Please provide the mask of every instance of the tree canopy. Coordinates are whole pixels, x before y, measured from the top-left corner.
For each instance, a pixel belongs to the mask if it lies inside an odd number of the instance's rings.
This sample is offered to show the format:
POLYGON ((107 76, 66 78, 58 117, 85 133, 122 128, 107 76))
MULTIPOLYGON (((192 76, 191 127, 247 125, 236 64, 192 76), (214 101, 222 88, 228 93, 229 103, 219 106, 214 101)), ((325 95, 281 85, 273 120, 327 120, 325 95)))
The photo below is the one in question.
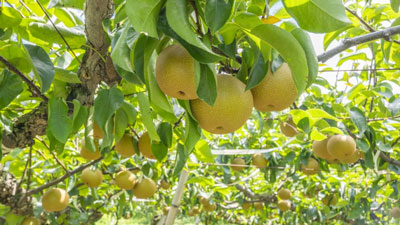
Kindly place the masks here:
POLYGON ((400 216, 399 185, 400 169, 400 40, 399 0, 145 0, 0 0, 0 224, 94 224, 107 217, 115 221, 126 219, 132 224, 163 224, 177 209, 177 220, 198 224, 398 224, 400 216), (324 53, 317 55, 315 33, 323 40, 324 53), (174 195, 182 197, 181 201, 173 202, 174 195), (178 190, 179 181, 184 190, 178 190))

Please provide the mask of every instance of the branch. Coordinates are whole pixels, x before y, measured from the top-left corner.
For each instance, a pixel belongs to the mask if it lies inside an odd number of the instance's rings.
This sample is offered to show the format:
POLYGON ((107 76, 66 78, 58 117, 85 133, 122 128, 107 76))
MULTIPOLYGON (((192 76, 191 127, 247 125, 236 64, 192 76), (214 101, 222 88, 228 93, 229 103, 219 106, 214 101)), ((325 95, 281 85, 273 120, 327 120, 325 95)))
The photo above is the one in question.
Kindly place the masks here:
POLYGON ((269 203, 277 202, 277 198, 276 195, 260 195, 256 194, 249 189, 239 184, 236 184, 235 187, 240 191, 247 197, 253 200, 259 200, 264 202, 269 203))
POLYGON ((389 163, 397 166, 400 167, 400 161, 398 161, 385 154, 382 152, 381 151, 379 155, 381 159, 389 163))
POLYGON ((65 174, 59 178, 53 180, 48 183, 41 186, 37 188, 33 189, 29 191, 25 194, 24 198, 33 194, 34 194, 38 193, 47 188, 57 184, 63 181, 69 177, 75 174, 80 172, 86 168, 91 166, 95 164, 103 159, 103 157, 100 158, 95 160, 88 163, 84 164, 77 168, 65 174))
POLYGON ((1 62, 11 71, 18 75, 28 86, 33 95, 42 98, 46 103, 48 102, 48 98, 42 94, 39 88, 30 80, 21 72, 15 67, 7 60, 4 57, 0 56, 0 62, 1 62))
POLYGON ((354 46, 371 41, 379 39, 390 39, 392 35, 399 34, 400 34, 400 26, 396 26, 394 27, 388 28, 384 30, 370 33, 368 34, 353 38, 349 39, 343 39, 342 44, 332 49, 325 52, 318 56, 318 61, 322 62, 326 62, 326 61, 334 56, 339 53, 354 46))
POLYGON ((196 18, 197 32, 199 35, 203 37, 204 35, 201 28, 201 23, 197 7, 195 2, 193 1, 195 0, 189 0, 189 1, 191 5, 194 10, 196 18))

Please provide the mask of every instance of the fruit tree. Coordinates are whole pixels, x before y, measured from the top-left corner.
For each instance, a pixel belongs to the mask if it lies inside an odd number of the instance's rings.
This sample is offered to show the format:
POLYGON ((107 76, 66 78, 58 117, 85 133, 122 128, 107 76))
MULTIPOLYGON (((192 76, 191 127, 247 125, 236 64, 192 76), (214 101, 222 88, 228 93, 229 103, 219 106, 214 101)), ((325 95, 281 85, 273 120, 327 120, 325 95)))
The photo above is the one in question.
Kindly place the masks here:
POLYGON ((398 0, 91 0, 0 0, 0 224, 115 224, 123 220, 130 224, 251 224, 400 224, 400 216, 400 4, 398 0))

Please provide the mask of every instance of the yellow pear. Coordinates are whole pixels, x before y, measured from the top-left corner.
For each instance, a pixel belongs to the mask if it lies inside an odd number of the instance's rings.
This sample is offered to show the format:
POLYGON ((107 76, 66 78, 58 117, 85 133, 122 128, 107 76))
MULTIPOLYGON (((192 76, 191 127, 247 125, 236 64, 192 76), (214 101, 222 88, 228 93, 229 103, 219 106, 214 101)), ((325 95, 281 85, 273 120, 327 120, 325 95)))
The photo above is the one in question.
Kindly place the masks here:
POLYGON ((264 203, 262 202, 254 202, 254 208, 259 211, 264 209, 264 203))
POLYGON ((352 155, 340 160, 340 162, 350 164, 356 163, 359 160, 361 155, 360 150, 356 150, 352 155))
POLYGON ((98 159, 102 156, 100 152, 98 147, 98 143, 95 141, 96 152, 93 152, 89 149, 85 147, 85 143, 83 140, 81 144, 81 149, 80 153, 82 157, 88 160, 94 160, 98 159))
POLYGON ((156 159, 156 158, 153 153, 151 147, 151 140, 149 136, 148 132, 144 132, 140 138, 139 137, 138 146, 139 150, 144 157, 151 159, 156 159))
POLYGON ((284 212, 290 210, 291 206, 291 202, 287 200, 280 200, 277 205, 280 210, 284 212))
POLYGON ((164 180, 161 180, 160 184, 161 188, 165 189, 169 189, 170 185, 167 181, 163 179, 164 180))
POLYGON ((203 205, 204 210, 207 212, 211 212, 215 211, 217 207, 216 203, 211 203, 213 204, 207 203, 209 204, 203 205))
POLYGON ((153 196, 157 190, 157 186, 155 182, 151 179, 147 178, 145 178, 139 182, 134 186, 133 190, 133 194, 138 198, 143 198, 141 199, 149 198, 153 196))
POLYGON ((93 138, 102 139, 104 134, 103 133, 102 129, 100 127, 97 122, 94 121, 93 124, 93 138))
POLYGON ((66 190, 58 188, 51 188, 44 193, 42 197, 42 208, 49 212, 56 212, 64 210, 68 205, 69 203, 69 195, 66 190))
POLYGON ((330 161, 335 159, 335 157, 330 154, 327 149, 327 145, 329 138, 327 138, 321 141, 314 141, 312 145, 314 155, 320 158, 330 161))
POLYGON ((400 208, 396 207, 394 207, 390 209, 389 212, 389 216, 396 219, 399 218, 400 218, 400 208))
POLYGON ((251 202, 245 202, 242 204, 242 208, 246 210, 250 208, 251 208, 252 204, 251 202))
POLYGON ((289 107, 295 101, 298 96, 297 90, 289 67, 287 63, 285 63, 273 74, 270 68, 265 78, 255 87, 251 90, 253 95, 254 103, 254 107, 258 110, 263 112, 276 111, 280 111, 289 107))
POLYGON ((258 153, 252 156, 252 164, 258 168, 260 168, 261 169, 266 167, 268 162, 267 160, 262 154, 258 153))
POLYGON ((291 195, 291 191, 287 189, 283 188, 279 190, 278 193, 278 197, 281 199, 286 200, 290 199, 291 195))
POLYGON ((337 198, 335 194, 331 194, 333 195, 328 195, 323 198, 322 201, 324 205, 328 206, 332 206, 336 205, 337 201, 337 198))
POLYGON ((85 168, 82 172, 81 177, 82 182, 88 186, 89 187, 93 188, 97 187, 102 183, 103 179, 103 175, 100 169, 93 170, 89 168, 85 168))
POLYGON ((122 189, 130 190, 131 189, 135 186, 136 182, 136 176, 132 173, 130 171, 124 170, 119 172, 118 172, 116 176, 115 177, 115 182, 118 187, 122 189))
POLYGON ((39 225, 41 224, 39 219, 31 217, 26 217, 20 225, 39 225))
POLYGON ((298 133, 298 131, 296 125, 293 121, 292 118, 289 118, 287 122, 281 122, 280 125, 280 129, 283 134, 288 137, 293 137, 297 135, 298 133))
POLYGON ((309 158, 307 165, 303 165, 301 166, 302 170, 303 173, 307 175, 312 175, 316 174, 320 171, 320 167, 318 161, 313 158, 309 158))
POLYGON ((329 153, 330 154, 336 158, 340 160, 346 159, 346 158, 350 156, 356 152, 356 143, 352 137, 347 135, 336 135, 331 137, 330 137, 327 144, 327 149, 329 153))
POLYGON ((115 148, 118 153, 122 156, 126 158, 133 156, 136 153, 135 150, 133 143, 133 138, 132 136, 128 134, 124 134, 123 136, 117 144, 116 142, 115 148))
POLYGON ((167 206, 163 208, 163 213, 164 215, 168 215, 170 209, 171 208, 167 206))
POLYGON ((241 158, 235 158, 232 162, 231 164, 231 168, 235 171, 240 171, 244 169, 245 167, 242 165, 246 165, 245 160, 241 158))
POLYGON ((247 120, 251 114, 253 106, 253 99, 250 91, 245 91, 245 85, 238 79, 229 75, 221 75, 217 75, 217 98, 214 105, 211 106, 199 99, 192 100, 190 101, 192 113, 197 120, 201 128, 211 133, 218 134, 224 134, 233 132, 240 128, 247 120))
POLYGON ((161 52, 158 57, 156 63, 156 78, 158 85, 163 92, 168 96, 184 100, 195 99, 197 98, 195 83, 194 62, 193 58, 185 48, 178 44, 175 44, 168 47, 161 52))

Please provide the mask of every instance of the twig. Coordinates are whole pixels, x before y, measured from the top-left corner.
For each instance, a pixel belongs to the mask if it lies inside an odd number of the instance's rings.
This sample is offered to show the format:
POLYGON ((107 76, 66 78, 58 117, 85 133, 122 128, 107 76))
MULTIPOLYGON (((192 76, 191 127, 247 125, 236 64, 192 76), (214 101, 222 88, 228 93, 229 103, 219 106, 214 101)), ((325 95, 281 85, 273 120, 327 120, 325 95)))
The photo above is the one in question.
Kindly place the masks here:
POLYGON ((0 62, 2 62, 8 69, 16 74, 27 84, 30 89, 30 90, 34 96, 37 96, 43 99, 46 103, 48 102, 48 98, 44 95, 43 95, 38 87, 21 72, 15 67, 7 60, 4 57, 0 56, 0 62))
POLYGON ((393 35, 398 34, 400 33, 400 26, 395 26, 380 31, 369 33, 368 34, 353 38, 347 39, 343 39, 342 44, 332 49, 325 52, 318 56, 318 61, 322 62, 326 62, 326 61, 334 56, 339 53, 354 46, 371 41, 384 38, 385 39, 389 38, 393 35))
POLYGON ((235 185, 235 187, 240 191, 247 197, 253 200, 260 200, 264 202, 269 203, 277 202, 277 198, 275 194, 269 195, 263 195, 253 194, 255 193, 251 190, 239 184, 235 185))
POLYGON ((43 140, 37 137, 35 138, 38 140, 49 150, 53 157, 60 166, 64 169, 66 173, 70 173, 70 172, 66 167, 58 158, 55 154, 43 140))
POLYGON ((137 133, 132 127, 133 126, 129 126, 130 129, 134 134, 139 141, 140 137, 137 133))
POLYGON ((391 147, 393 148, 400 140, 400 136, 392 143, 391 147))
POLYGON ((397 166, 400 167, 400 161, 398 161, 385 154, 382 152, 380 152, 379 155, 381 159, 389 163, 397 166))
POLYGON ((26 175, 27 175, 28 167, 30 167, 29 163, 30 164, 32 153, 31 155, 32 151, 32 146, 30 146, 29 154, 28 159, 26 162, 24 170, 21 178, 20 181, 17 186, 16 190, 18 190, 21 186, 24 180, 26 175))
POLYGON ((29 154, 29 158, 28 160, 29 164, 28 167, 28 171, 27 186, 26 191, 29 191, 30 187, 31 178, 32 174, 32 168, 31 170, 32 164, 32 148, 34 147, 30 146, 29 154))
POLYGON ((376 71, 396 71, 400 70, 400 68, 379 68, 373 69, 367 68, 369 69, 347 69, 331 70, 319 70, 319 72, 364 72, 364 71, 366 72, 375 70, 376 71))
POLYGON ((63 41, 66 45, 69 50, 73 55, 75 59, 79 62, 80 65, 81 63, 81 62, 72 49, 64 37, 56 26, 51 19, 51 18, 45 9, 42 5, 38 0, 36 0, 37 4, 39 5, 41 9, 44 13, 48 19, 55 29, 58 34, 62 39, 63 41))
POLYGON ((183 116, 184 118, 185 112, 183 112, 177 122, 174 123, 173 129, 176 129, 174 128, 179 127, 177 126, 181 123, 183 116))
MULTIPOLYGON (((392 119, 396 119, 400 118, 400 115, 391 117, 383 118, 369 118, 365 119, 368 121, 366 122, 377 121, 382 121, 392 119)), ((352 118, 350 117, 336 117, 338 119, 345 120, 349 120, 352 118)))
POLYGON ((191 5, 194 10, 196 18, 197 32, 199 35, 203 37, 204 35, 201 28, 201 23, 199 15, 198 10, 194 1, 195 0, 189 0, 189 1, 191 5))
POLYGON ((59 178, 53 180, 48 183, 41 186, 37 188, 31 190, 26 193, 24 197, 27 197, 33 194, 34 194, 38 193, 47 188, 57 184, 63 181, 69 177, 75 174, 80 172, 86 168, 91 166, 97 163, 103 159, 103 157, 100 158, 95 160, 88 163, 84 164, 77 168, 71 171, 70 172, 69 174, 67 173, 62 176, 59 178))

